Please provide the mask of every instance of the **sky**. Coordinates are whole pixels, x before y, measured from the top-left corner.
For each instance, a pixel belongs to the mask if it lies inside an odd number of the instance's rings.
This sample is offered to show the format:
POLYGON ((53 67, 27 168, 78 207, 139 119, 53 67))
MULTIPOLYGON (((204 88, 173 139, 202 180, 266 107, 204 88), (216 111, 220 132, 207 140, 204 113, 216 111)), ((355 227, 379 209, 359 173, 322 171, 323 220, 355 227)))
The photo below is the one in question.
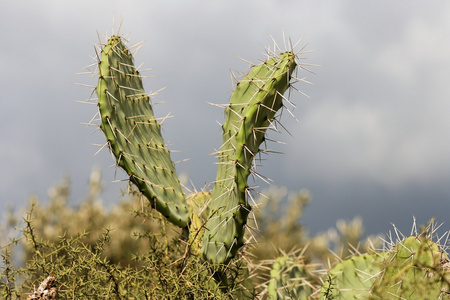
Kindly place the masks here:
MULTIPOLYGON (((26 206, 32 194, 45 203, 49 188, 61 182, 63 176, 70 176, 72 194, 71 205, 77 205, 87 194, 89 175, 94 166, 101 167, 105 188, 102 198, 106 205, 118 203, 125 182, 113 182, 127 178, 123 173, 115 173, 111 157, 107 150, 94 155, 105 139, 101 133, 80 123, 90 121, 97 111, 97 106, 78 103, 91 97, 92 88, 75 84, 96 85, 96 78, 85 73, 85 67, 95 62, 94 44, 98 44, 98 36, 115 34, 122 19, 121 33, 129 40, 129 45, 144 42, 135 59, 136 64, 149 69, 144 85, 148 93, 166 88, 152 99, 156 116, 173 115, 164 124, 163 135, 171 150, 178 150, 172 157, 174 161, 190 159, 177 165, 177 172, 184 178, 189 178, 198 189, 215 180, 215 157, 210 154, 220 147, 223 111, 207 103, 226 104, 233 89, 229 71, 241 72, 247 70, 249 64, 237 57, 257 63, 264 58, 264 47, 273 45, 272 36, 283 49, 283 34, 295 41, 302 39, 297 50, 305 46, 302 63, 321 65, 308 67, 314 74, 300 71, 299 75, 314 84, 299 83, 296 87, 308 96, 292 92, 291 99, 296 105, 294 112, 298 122, 288 114, 283 114, 281 122, 289 130, 270 137, 286 144, 270 144, 269 148, 284 154, 270 154, 257 171, 272 179, 275 186, 286 186, 292 193, 306 188, 312 197, 302 220, 312 234, 335 226, 337 219, 350 220, 356 216, 362 216, 366 234, 384 233, 392 229, 391 222, 406 233, 411 227, 414 215, 420 225, 435 217, 448 231, 450 204, 450 38, 450 3, 438 1, 266 1, 18 1, 4 2, 0 6, 0 28, 2 39, 0 51, 0 124, 2 135, 0 142, 0 208, 26 206)), ((269 187, 263 181, 256 181, 262 191, 269 187)))

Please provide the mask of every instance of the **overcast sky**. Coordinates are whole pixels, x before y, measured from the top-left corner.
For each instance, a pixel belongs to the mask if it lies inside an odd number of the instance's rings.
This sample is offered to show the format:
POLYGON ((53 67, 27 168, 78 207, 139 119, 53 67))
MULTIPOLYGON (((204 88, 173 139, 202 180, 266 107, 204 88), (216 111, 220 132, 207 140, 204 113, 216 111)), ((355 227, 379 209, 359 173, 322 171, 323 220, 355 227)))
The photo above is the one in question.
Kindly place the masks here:
MULTIPOLYGON (((362 216, 368 234, 388 232, 391 221, 406 232, 410 229, 413 214, 423 224, 433 217, 450 229, 450 18, 450 3, 439 1, 285 1, 10 1, 0 4, 0 26, 2 41, 0 51, 0 124, 2 136, 0 140, 0 209, 6 205, 25 206, 30 195, 38 195, 43 202, 47 197, 47 190, 67 175, 71 177, 73 206, 86 196, 88 178, 93 165, 101 166, 106 188, 103 198, 105 203, 117 203, 123 183, 114 183, 113 161, 106 150, 94 157, 97 145, 106 142, 102 134, 79 124, 89 121, 96 112, 96 107, 75 102, 89 98, 92 89, 73 84, 77 82, 95 86, 96 79, 87 75, 75 75, 92 62, 97 34, 111 34, 115 17, 115 29, 123 18, 122 32, 132 44, 145 41, 134 62, 153 69, 145 74, 157 77, 144 82, 148 93, 166 87, 152 102, 165 102, 154 107, 156 115, 161 117, 170 113, 175 116, 164 124, 163 134, 171 149, 181 151, 173 156, 174 160, 191 159, 177 166, 178 173, 186 175, 200 188, 215 178, 215 158, 209 154, 220 146, 223 112, 206 102, 227 103, 232 90, 229 70, 245 71, 248 65, 236 56, 255 62, 263 58, 264 47, 272 44, 270 33, 282 45, 282 30, 295 41, 303 37, 300 45, 317 52, 305 54, 305 62, 322 66, 310 68, 317 74, 299 73, 315 84, 296 85, 311 98, 295 93, 291 96, 297 107, 294 112, 300 124, 287 114, 283 115, 282 122, 293 136, 286 133, 271 135, 288 145, 268 145, 284 155, 269 155, 259 171, 272 179, 277 186, 287 186, 290 191, 309 189, 312 199, 303 219, 312 233, 334 226, 337 219, 362 216)), ((122 173, 117 180, 126 178, 122 173)), ((256 182, 264 188, 264 182, 256 182)))

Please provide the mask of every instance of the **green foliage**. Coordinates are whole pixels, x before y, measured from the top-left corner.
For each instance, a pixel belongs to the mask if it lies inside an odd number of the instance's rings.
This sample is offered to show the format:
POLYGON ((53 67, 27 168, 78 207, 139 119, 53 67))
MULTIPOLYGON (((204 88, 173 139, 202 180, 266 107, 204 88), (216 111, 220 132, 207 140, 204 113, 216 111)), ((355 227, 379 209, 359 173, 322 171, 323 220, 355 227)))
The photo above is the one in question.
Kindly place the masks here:
MULTIPOLYGON (((271 186, 269 190, 263 191, 264 197, 257 198, 258 208, 253 210, 257 223, 250 219, 249 226, 253 228, 259 228, 255 234, 258 238, 249 251, 258 258, 264 260, 270 260, 280 255, 280 249, 285 252, 289 252, 293 249, 305 247, 307 243, 311 244, 307 237, 305 229, 299 221, 310 198, 307 191, 301 191, 297 193, 288 194, 287 189, 271 186)), ((328 252, 328 247, 325 246, 326 250, 322 249, 322 245, 317 245, 314 252, 319 252, 319 247, 322 252, 328 252)), ((309 245, 308 249, 313 246, 309 245)))
MULTIPOLYGON (((42 205, 34 199, 23 221, 20 237, 14 239, 2 248, 2 264, 0 286, 0 299, 19 299, 28 294, 30 296, 43 280, 49 276, 56 278, 56 286, 59 292, 58 299, 228 299, 237 293, 241 294, 248 289, 239 288, 249 276, 240 275, 247 269, 242 267, 242 262, 236 261, 221 271, 230 283, 224 291, 211 275, 211 265, 198 256, 189 254, 187 242, 183 240, 180 229, 174 226, 149 206, 144 204, 140 193, 132 189, 124 201, 109 211, 105 210, 101 204, 98 194, 92 193, 77 209, 70 208, 67 202, 69 189, 66 180, 61 186, 52 189, 50 202, 46 205, 42 205), (24 254, 23 265, 18 267, 13 263, 13 252, 24 254), (95 215, 95 224, 90 223, 95 215)), ((98 185, 91 180, 91 192, 98 185)))
MULTIPOLYGON (((96 298, 101 299, 315 299, 353 299, 357 297, 364 299, 389 299, 386 293, 396 293, 406 299, 436 299, 441 291, 448 291, 450 265, 447 254, 424 234, 392 244, 389 250, 352 256, 340 262, 326 274, 322 270, 329 260, 328 256, 315 255, 313 249, 321 249, 313 245, 318 237, 308 237, 303 229, 299 235, 292 235, 292 231, 279 231, 277 235, 268 229, 272 223, 276 228, 303 228, 297 219, 302 213, 304 193, 292 195, 289 207, 298 213, 292 213, 291 220, 287 224, 283 212, 278 219, 268 206, 285 196, 283 189, 272 189, 267 193, 268 197, 255 200, 262 205, 256 216, 260 225, 261 242, 245 250, 240 259, 233 260, 226 266, 214 267, 198 255, 199 248, 194 247, 195 242, 185 239, 182 230, 169 222, 143 199, 141 193, 130 186, 130 192, 125 194, 124 201, 108 210, 104 208, 100 196, 101 188, 99 172, 95 170, 91 176, 89 196, 77 207, 69 207, 69 182, 65 179, 60 185, 49 190, 50 201, 44 205, 34 198, 22 223, 18 224, 20 229, 8 243, 1 247, 0 299, 23 299, 27 294, 31 298, 43 280, 49 277, 55 278, 54 286, 58 291, 58 299, 96 298), (303 248, 295 251, 286 248, 293 244, 303 248), (262 251, 271 245, 279 252, 262 251), (321 279, 326 283, 320 288, 321 279), (269 255, 275 259, 264 259, 269 255)), ((349 225, 339 239, 344 244, 351 228, 356 233, 361 231, 356 222, 349 225)), ((210 196, 205 192, 199 192, 195 200, 199 205, 210 196)), ((12 216, 5 219, 10 225, 15 220, 12 216)), ((6 231, 2 230, 0 236, 5 237, 6 231)))

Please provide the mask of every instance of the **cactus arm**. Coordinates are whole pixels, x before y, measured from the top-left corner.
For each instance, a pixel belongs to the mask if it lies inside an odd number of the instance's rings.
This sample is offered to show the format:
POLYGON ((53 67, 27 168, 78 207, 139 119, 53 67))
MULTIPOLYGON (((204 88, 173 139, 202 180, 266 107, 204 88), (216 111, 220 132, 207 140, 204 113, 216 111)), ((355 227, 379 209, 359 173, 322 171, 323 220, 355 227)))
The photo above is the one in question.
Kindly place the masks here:
POLYGON ((116 159, 117 165, 125 170, 130 179, 149 200, 153 206, 173 223, 180 227, 185 227, 189 222, 190 211, 183 194, 169 150, 165 146, 158 120, 154 117, 153 110, 149 102, 149 96, 145 93, 139 73, 134 67, 132 54, 126 48, 120 37, 114 35, 102 49, 99 65, 99 77, 96 89, 98 97, 98 105, 101 117, 101 128, 105 135, 109 146, 116 159))
POLYGON ((248 202, 247 195, 248 190, 247 179, 251 172, 254 157, 260 151, 259 146, 263 142, 267 128, 271 125, 276 113, 282 106, 283 95, 290 86, 290 76, 297 66, 294 53, 287 52, 270 59, 261 65, 253 67, 249 73, 237 85, 225 110, 226 120, 223 126, 223 142, 218 154, 219 159, 217 175, 211 198, 210 212, 217 212, 206 224, 208 232, 204 234, 203 245, 203 254, 206 259, 212 262, 227 263, 236 253, 239 248, 243 245, 244 229, 251 207, 248 202))

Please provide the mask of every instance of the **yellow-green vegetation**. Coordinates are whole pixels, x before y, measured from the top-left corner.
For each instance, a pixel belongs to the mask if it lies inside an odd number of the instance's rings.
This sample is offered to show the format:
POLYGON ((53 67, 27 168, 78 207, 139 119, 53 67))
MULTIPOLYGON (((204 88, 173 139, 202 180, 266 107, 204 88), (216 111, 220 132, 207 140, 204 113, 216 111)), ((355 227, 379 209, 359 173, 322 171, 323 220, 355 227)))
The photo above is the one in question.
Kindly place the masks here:
MULTIPOLYGON (((101 204, 101 179, 97 169, 91 175, 89 195, 78 207, 71 206, 68 179, 49 190, 49 200, 41 202, 33 197, 22 221, 15 219, 17 214, 8 213, 2 228, 0 299, 37 299, 33 293, 46 278, 54 278, 53 286, 58 290, 58 299, 269 299, 347 299, 356 295, 366 299, 386 299, 385 293, 398 293, 406 299, 443 299, 448 287, 450 266, 447 254, 437 244, 430 241, 433 230, 426 230, 417 237, 394 242, 386 250, 376 251, 361 247, 356 255, 357 244, 364 244, 362 238, 363 228, 359 220, 349 222, 339 221, 336 228, 315 236, 308 236, 300 218, 309 199, 306 191, 289 195, 285 188, 272 188, 264 193, 268 196, 255 200, 261 205, 255 216, 260 228, 255 243, 250 244, 241 255, 221 270, 230 284, 225 291, 211 275, 211 264, 201 258, 199 244, 187 238, 180 228, 170 223, 144 200, 142 194, 131 186, 128 192, 123 192, 123 201, 108 209, 101 204), (277 216, 270 204, 287 202, 286 211, 279 211, 277 216), (423 286, 433 298, 428 298, 415 289, 423 286), (412 291, 419 297, 403 296, 412 291), (332 244, 337 251, 333 252, 328 249, 332 244), (376 277, 383 269, 385 275, 376 277), (328 272, 330 261, 333 268, 328 272)), ((187 199, 201 204, 205 192, 199 192, 196 199, 187 199)))
MULTIPOLYGON (((91 194, 77 207, 71 208, 68 202, 69 196, 69 187, 67 181, 49 191, 50 198, 46 205, 33 198, 23 220, 17 222, 18 229, 4 228, 1 236, 10 235, 10 242, 3 241, 0 289, 0 299, 22 299, 37 289, 42 280, 50 276, 55 277, 60 299, 227 299, 236 292, 233 286, 225 294, 212 278, 209 264, 196 255, 191 255, 188 251, 188 241, 183 239, 182 230, 168 222, 163 216, 151 208, 140 193, 130 186, 130 192, 124 193, 124 201, 108 210, 103 207, 99 194, 100 178, 96 170, 91 177, 91 194)), ((231 278, 239 273, 242 262, 236 261, 223 273, 231 278)))

